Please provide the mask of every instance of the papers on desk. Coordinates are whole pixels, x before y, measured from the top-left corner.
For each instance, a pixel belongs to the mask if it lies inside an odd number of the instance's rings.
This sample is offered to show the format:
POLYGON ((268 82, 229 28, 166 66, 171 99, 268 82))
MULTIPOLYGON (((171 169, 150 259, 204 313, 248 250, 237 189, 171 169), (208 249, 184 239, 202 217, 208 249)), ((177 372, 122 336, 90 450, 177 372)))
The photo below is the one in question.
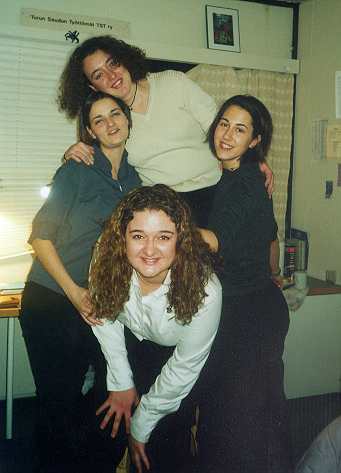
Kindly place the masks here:
POLYGON ((18 297, 8 296, 1 296, 0 299, 0 309, 9 308, 15 308, 20 306, 20 300, 18 297))
POLYGON ((9 283, 0 282, 0 296, 11 295, 16 295, 21 294, 24 288, 25 284, 25 282, 21 281, 17 282, 13 282, 9 283))
POLYGON ((15 295, 21 294, 23 291, 23 289, 1 289, 0 292, 0 296, 15 295))

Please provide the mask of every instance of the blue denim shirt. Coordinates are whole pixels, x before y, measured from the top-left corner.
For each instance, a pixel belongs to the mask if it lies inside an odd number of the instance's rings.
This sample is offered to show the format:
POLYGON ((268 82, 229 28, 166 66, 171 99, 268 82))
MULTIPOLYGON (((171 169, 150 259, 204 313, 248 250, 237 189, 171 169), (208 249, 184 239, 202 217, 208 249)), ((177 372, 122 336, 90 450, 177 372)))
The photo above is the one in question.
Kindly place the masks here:
MULTIPOLYGON (((103 231, 103 227, 122 198, 130 191, 142 183, 134 167, 128 164, 127 160, 128 152, 124 152, 116 181, 111 176, 112 167, 110 162, 100 149, 95 147, 94 164, 90 166, 70 160, 61 166, 56 172, 49 196, 33 220, 33 227, 29 243, 38 238, 51 241, 70 276, 77 285, 85 287, 93 246, 103 231)), ((26 281, 33 281, 64 295, 64 291, 45 270, 38 258, 35 258, 32 268, 26 281)))

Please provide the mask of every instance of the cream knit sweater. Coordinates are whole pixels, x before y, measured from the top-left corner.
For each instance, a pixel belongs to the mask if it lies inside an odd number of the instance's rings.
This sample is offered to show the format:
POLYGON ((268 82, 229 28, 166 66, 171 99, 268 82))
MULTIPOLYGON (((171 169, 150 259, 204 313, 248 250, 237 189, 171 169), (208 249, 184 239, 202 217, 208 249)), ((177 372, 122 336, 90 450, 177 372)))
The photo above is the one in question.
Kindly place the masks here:
POLYGON ((205 133, 213 120, 217 111, 216 105, 213 99, 183 73, 170 70, 151 74, 148 77, 150 84, 150 95, 147 109, 145 114, 132 113, 133 125, 131 135, 127 142, 126 147, 129 153, 128 162, 135 167, 141 178, 143 185, 152 185, 158 183, 163 183, 180 192, 187 192, 214 185, 221 177, 217 160, 210 151, 207 143, 204 143, 205 133))

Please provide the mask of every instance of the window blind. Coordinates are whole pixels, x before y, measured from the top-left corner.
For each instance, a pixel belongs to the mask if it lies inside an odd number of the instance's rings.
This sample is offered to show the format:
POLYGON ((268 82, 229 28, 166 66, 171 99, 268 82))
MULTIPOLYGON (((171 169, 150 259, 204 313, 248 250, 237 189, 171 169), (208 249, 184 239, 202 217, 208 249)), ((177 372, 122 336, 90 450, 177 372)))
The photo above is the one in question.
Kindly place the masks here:
POLYGON ((70 122, 63 113, 59 113, 56 101, 58 82, 70 49, 63 45, 45 44, 39 41, 0 37, 0 199, 0 258, 27 253, 31 249, 27 243, 33 218, 44 201, 39 191, 50 182, 56 170, 61 164, 61 158, 68 147, 76 141, 76 122, 70 122))

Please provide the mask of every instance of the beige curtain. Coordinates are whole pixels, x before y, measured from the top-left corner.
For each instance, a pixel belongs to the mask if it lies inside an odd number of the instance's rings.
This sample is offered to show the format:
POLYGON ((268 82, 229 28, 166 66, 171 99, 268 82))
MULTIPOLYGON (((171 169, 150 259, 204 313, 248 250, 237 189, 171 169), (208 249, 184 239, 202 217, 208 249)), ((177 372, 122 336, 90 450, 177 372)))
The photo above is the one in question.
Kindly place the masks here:
POLYGON ((265 104, 271 114, 274 125, 274 133, 271 148, 268 157, 268 163, 275 174, 275 191, 273 197, 275 218, 278 224, 280 241, 284 241, 285 231, 285 218, 287 199, 287 186, 290 163, 292 116, 293 116, 293 98, 294 78, 293 74, 244 69, 238 70, 229 67, 206 65, 199 65, 188 71, 187 75, 213 97, 219 107, 230 96, 238 94, 247 94, 254 95, 265 104))

